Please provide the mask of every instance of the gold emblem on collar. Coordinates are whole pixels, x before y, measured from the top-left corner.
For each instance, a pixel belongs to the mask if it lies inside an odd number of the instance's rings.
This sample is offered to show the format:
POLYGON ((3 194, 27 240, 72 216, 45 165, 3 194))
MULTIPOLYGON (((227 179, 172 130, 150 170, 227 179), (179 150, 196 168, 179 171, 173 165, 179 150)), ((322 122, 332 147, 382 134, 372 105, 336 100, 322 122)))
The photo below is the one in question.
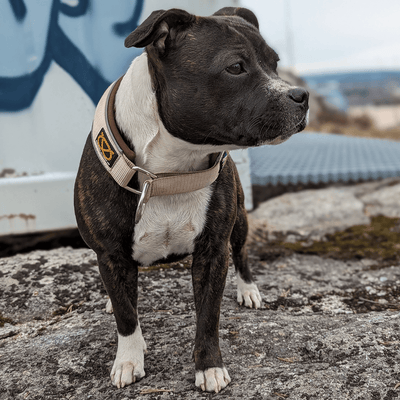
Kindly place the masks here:
POLYGON ((112 157, 115 153, 111 149, 111 148, 104 135, 104 132, 101 132, 98 137, 97 140, 100 150, 101 150, 104 157, 107 161, 111 161, 112 157))
POLYGON ((115 161, 118 157, 113 147, 109 142, 106 137, 104 129, 101 129, 101 130, 96 139, 96 141, 97 145, 103 156, 103 157, 109 166, 110 166, 111 168, 115 161))

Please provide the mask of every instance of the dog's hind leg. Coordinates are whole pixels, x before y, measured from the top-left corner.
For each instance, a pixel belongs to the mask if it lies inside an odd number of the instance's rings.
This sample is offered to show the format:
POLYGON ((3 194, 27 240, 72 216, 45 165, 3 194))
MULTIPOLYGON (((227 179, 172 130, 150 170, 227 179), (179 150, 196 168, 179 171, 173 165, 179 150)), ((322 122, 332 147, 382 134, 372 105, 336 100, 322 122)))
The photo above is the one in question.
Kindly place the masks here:
POLYGON ((113 384, 119 388, 128 385, 145 376, 144 367, 144 353, 146 350, 146 345, 141 330, 138 318, 137 307, 137 299, 138 267, 129 255, 118 255, 104 254, 98 257, 100 273, 105 286, 111 301, 113 310, 117 325, 118 335, 118 347, 116 356, 111 373, 111 379, 113 384))
POLYGON ((248 265, 247 252, 245 245, 248 231, 248 224, 246 211, 243 204, 244 196, 240 187, 238 198, 238 208, 236 221, 230 238, 232 249, 232 256, 235 268, 237 279, 237 300, 239 304, 243 304, 247 307, 257 309, 261 307, 262 301, 258 288, 254 281, 248 265))

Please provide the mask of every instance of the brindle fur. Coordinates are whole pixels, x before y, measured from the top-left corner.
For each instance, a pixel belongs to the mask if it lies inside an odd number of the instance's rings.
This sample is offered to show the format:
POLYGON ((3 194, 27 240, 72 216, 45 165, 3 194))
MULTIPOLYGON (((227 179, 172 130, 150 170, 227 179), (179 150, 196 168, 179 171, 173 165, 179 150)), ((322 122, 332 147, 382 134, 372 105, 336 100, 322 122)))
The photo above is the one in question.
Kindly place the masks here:
MULTIPOLYGON (((75 212, 81 235, 85 241, 97 254, 101 277, 112 302, 121 306, 114 309, 118 332, 125 337, 135 331, 138 319, 137 308, 138 263, 132 258, 132 241, 138 196, 122 188, 106 173, 95 153, 89 136, 84 149, 75 185, 75 212)), ((246 251, 244 247, 247 233, 247 222, 243 192, 235 165, 229 157, 217 180, 214 182, 212 196, 207 214, 206 227, 201 235, 197 238, 193 254, 192 273, 197 322, 194 356, 196 370, 204 370, 210 367, 222 367, 222 359, 218 343, 219 308, 222 298, 228 268, 229 250, 229 240, 232 245, 233 260, 238 271, 245 281, 251 282, 251 273, 248 267, 246 251)), ((166 259, 160 260, 154 263, 178 261, 187 255, 172 255, 166 259)), ((138 188, 137 176, 132 186, 138 188)))

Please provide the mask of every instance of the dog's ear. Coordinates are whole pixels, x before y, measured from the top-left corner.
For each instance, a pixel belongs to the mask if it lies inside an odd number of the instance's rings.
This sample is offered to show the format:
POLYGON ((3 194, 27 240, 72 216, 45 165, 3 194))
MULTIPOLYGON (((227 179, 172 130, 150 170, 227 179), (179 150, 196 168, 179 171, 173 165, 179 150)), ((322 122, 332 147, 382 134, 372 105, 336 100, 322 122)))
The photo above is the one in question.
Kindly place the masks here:
POLYGON ((212 15, 217 16, 237 16, 242 18, 259 29, 259 25, 258 20, 254 13, 248 9, 239 7, 224 7, 212 15))
POLYGON ((173 30, 183 29, 195 20, 195 16, 181 9, 171 9, 167 11, 163 10, 153 11, 150 16, 125 39, 125 47, 136 47, 141 48, 151 44, 158 50, 161 54, 165 52, 167 38, 170 36, 173 30))

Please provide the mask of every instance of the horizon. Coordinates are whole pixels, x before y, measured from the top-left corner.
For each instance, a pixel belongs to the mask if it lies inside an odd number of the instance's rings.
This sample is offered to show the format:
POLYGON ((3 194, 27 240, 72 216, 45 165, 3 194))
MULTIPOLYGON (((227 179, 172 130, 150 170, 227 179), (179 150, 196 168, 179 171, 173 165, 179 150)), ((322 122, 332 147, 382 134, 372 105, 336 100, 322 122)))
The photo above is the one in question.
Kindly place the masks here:
POLYGON ((280 69, 285 70, 291 70, 296 74, 301 77, 313 77, 321 75, 321 76, 334 75, 344 75, 348 74, 351 75, 362 74, 385 73, 391 73, 400 74, 400 66, 398 69, 388 68, 375 69, 345 70, 334 70, 320 71, 312 72, 304 74, 300 71, 296 71, 296 69, 292 67, 279 67, 280 69))

